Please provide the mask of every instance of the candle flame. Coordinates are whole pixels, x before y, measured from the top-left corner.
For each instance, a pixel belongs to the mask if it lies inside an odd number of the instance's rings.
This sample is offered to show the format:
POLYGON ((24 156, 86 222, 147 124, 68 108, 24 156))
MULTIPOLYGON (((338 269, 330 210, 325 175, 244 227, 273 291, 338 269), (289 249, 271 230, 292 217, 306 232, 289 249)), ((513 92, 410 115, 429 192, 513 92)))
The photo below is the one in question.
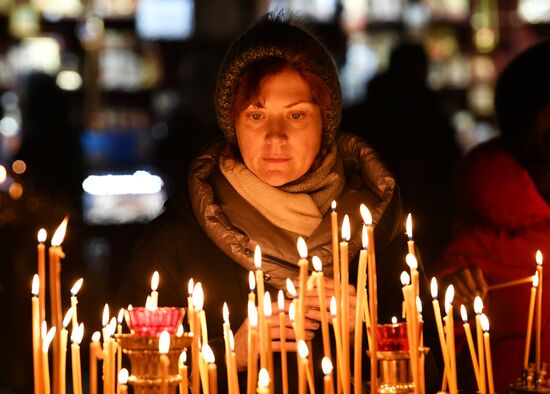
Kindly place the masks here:
POLYGON ((322 263, 321 259, 317 256, 313 256, 312 259, 312 264, 316 272, 322 272, 322 263))
POLYGON ((483 307, 483 303, 482 299, 478 296, 476 296, 474 300, 474 312, 478 315, 482 313, 483 307))
POLYGON ((188 282, 188 288, 187 286, 188 296, 191 297, 192 297, 194 286, 194 281, 192 277, 188 282))
POLYGON ((328 357, 324 356, 322 360, 322 370, 324 375, 329 375, 332 373, 333 369, 333 365, 331 361, 328 357))
POLYGON ((56 247, 60 246, 64 239, 66 232, 68 222, 69 218, 70 217, 66 216, 65 217, 55 232, 52 238, 51 243, 52 246, 56 247))
POLYGON ((109 338, 115 334, 116 330, 116 326, 117 324, 115 316, 114 318, 113 316, 109 322, 108 329, 109 338))
POLYGON ((228 306, 226 302, 224 302, 222 309, 222 314, 224 323, 229 325, 229 313, 228 306))
POLYGON ((264 315, 268 318, 270 318, 272 314, 272 306, 270 293, 267 291, 266 290, 264 297, 264 315))
POLYGON ((344 218, 342 224, 341 236, 342 236, 343 241, 348 242, 350 239, 350 232, 351 234, 349 217, 347 214, 343 216, 345 217, 344 218))
POLYGON ((480 317, 480 321, 482 329, 485 332, 489 332, 490 327, 489 322, 489 321, 486 315, 482 313, 480 317))
POLYGON ((330 313, 333 318, 336 317, 337 311, 336 300, 334 296, 332 296, 330 302, 330 313))
POLYGON ((397 320, 396 316, 392 316, 391 321, 392 324, 397 324, 397 320))
POLYGON ((92 335, 91 338, 92 342, 97 342, 95 343, 99 342, 101 335, 99 331, 95 331, 92 335))
POLYGON ((179 357, 179 361, 183 364, 185 364, 187 360, 187 353, 184 349, 184 351, 182 351, 179 357))
POLYGON ((542 266, 543 262, 543 256, 540 250, 537 250, 536 255, 536 261, 537 265, 542 266))
POLYGON ((72 296, 76 296, 80 289, 83 283, 83 278, 79 278, 81 279, 77 280, 71 289, 70 292, 72 296))
POLYGON ((262 254, 261 249, 259 245, 256 245, 254 255, 254 264, 257 270, 260 270, 262 265, 262 254))
POLYGON ((401 274, 400 279, 403 286, 406 286, 410 284, 410 275, 405 271, 404 270, 401 274))
POLYGON ((292 281, 288 278, 286 280, 286 285, 287 291, 292 297, 296 297, 297 295, 296 289, 292 281))
POLYGON ((56 327, 51 327, 50 329, 44 337, 43 342, 43 351, 46 352, 47 352, 50 345, 55 335, 56 331, 56 327))
POLYGON ((298 343, 298 352, 300 357, 306 360, 309 354, 309 350, 304 340, 299 340, 298 343))
POLYGON ((152 299, 150 295, 148 295, 146 299, 145 308, 146 310, 150 311, 154 311, 156 309, 152 299))
POLYGON ((208 344, 204 344, 202 347, 201 351, 204 361, 210 364, 216 363, 215 362, 215 357, 213 352, 211 348, 208 344))
POLYGON ((37 238, 39 243, 44 243, 47 237, 47 233, 45 229, 43 228, 42 228, 38 231, 37 238))
POLYGON ((253 271, 249 271, 249 288, 251 292, 254 292, 256 286, 255 275, 253 271))
POLYGON ((230 350, 233 351, 234 351, 235 346, 234 335, 232 331, 233 330, 229 330, 228 336, 229 338, 230 350))
POLYGON ((461 317, 464 323, 467 323, 468 321, 468 317, 466 307, 462 304, 460 308, 461 317))
POLYGON ((432 277, 431 282, 431 286, 430 284, 431 289, 431 293, 432 297, 434 300, 437 299, 438 293, 438 288, 437 281, 435 277, 432 277))
POLYGON ((416 299, 416 304, 418 313, 422 314, 423 308, 422 309, 422 304, 421 300, 419 296, 417 296, 416 299))
POLYGON ((279 290, 278 293, 278 305, 279 313, 284 312, 284 294, 282 290, 279 290))
POLYGON ((257 327, 258 323, 258 314, 257 309, 253 302, 250 300, 248 303, 248 313, 249 325, 252 327, 257 327))
POLYGON ((297 241, 297 246, 298 252, 300 256, 302 259, 306 259, 308 255, 308 249, 305 240, 301 237, 299 237, 297 241))
POLYGON ((201 282, 197 282, 195 285, 192 296, 194 305, 196 309, 196 310, 200 311, 203 309, 204 301, 204 294, 201 282))
POLYGON ((360 211, 362 218, 364 222, 367 226, 371 226, 372 224, 372 216, 369 210, 365 204, 361 204, 360 207, 360 211))
POLYGON ((84 331, 84 324, 80 323, 77 327, 72 330, 71 337, 71 341, 73 344, 80 345, 81 342, 83 337, 84 331))
POLYGON ((292 322, 294 322, 295 318, 295 305, 293 301, 289 306, 289 312, 288 310, 289 320, 292 322))
POLYGON ((413 236, 412 229, 412 216, 410 212, 407 216, 406 223, 406 232, 409 240, 412 240, 413 236))
POLYGON ((177 332, 176 330, 176 335, 179 337, 183 336, 184 332, 184 328, 182 324, 181 323, 178 327, 177 332))
POLYGON ((261 368, 259 373, 258 384, 258 389, 260 390, 264 390, 268 388, 270 383, 270 379, 269 374, 266 368, 261 368))
POLYGON ((159 337, 159 353, 162 354, 166 354, 169 352, 170 348, 170 334, 165 330, 163 331, 162 331, 159 337))
POLYGON ((533 274, 532 286, 535 288, 537 288, 539 283, 539 276, 538 271, 534 273, 536 274, 534 276, 533 274))
POLYGON ((129 376, 129 373, 127 369, 125 368, 123 368, 119 371, 118 376, 118 382, 122 385, 123 385, 127 384, 129 376))
POLYGON ((365 224, 363 224, 362 229, 362 245, 363 249, 367 249, 369 245, 368 244, 368 235, 367 228, 365 224))
POLYGON ((331 208, 333 212, 334 210, 335 212, 337 204, 335 200, 333 200, 331 204, 331 208))
POLYGON ((41 336, 44 340, 46 338, 48 330, 47 327, 47 323, 46 321, 42 321, 41 326, 41 336))
POLYGON ((159 283, 159 275, 158 271, 154 271, 153 275, 152 273, 151 286, 151 290, 153 291, 157 291, 159 283))
POLYGON ((124 308, 120 308, 120 309, 117 315, 117 321, 119 325, 122 324, 124 317, 124 308))
POLYGON ((406 256, 406 262, 410 269, 412 270, 414 269, 415 271, 418 267, 418 263, 416 258, 413 254, 409 253, 406 256))
POLYGON ((446 291, 445 294, 445 310, 448 314, 448 310, 452 304, 454 299, 454 287, 452 284, 448 286, 446 291))
POLYGON ((32 295, 36 297, 39 293, 40 284, 40 280, 38 274, 35 274, 33 277, 32 283, 31 290, 32 295))
POLYGON ((66 313, 63 320, 62 324, 63 328, 66 328, 69 324, 72 318, 73 313, 73 309, 71 306, 66 313))

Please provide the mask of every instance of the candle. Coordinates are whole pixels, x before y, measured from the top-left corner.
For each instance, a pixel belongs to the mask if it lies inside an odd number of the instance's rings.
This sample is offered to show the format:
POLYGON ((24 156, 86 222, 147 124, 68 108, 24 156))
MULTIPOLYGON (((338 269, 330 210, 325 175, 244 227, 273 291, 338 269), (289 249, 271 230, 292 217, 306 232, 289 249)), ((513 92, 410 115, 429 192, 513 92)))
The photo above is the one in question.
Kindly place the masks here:
POLYGON ((181 379, 179 387, 180 389, 180 393, 187 394, 188 392, 188 368, 186 364, 185 364, 187 360, 187 355, 186 351, 183 351, 180 355, 179 357, 178 368, 181 379))
MULTIPOLYGON (((337 316, 337 305, 336 301, 335 296, 332 296, 330 302, 330 311, 332 319, 332 323, 334 332, 336 346, 337 362, 337 374, 341 376, 343 371, 342 368, 342 348, 341 350, 342 345, 339 324, 337 316)), ((343 378, 342 376, 338 380, 338 384, 342 384, 343 378)))
POLYGON ((60 332, 60 349, 61 347, 60 357, 59 380, 60 378, 59 389, 60 389, 59 393, 64 394, 66 391, 66 356, 67 348, 68 332, 67 328, 71 320, 73 312, 72 313, 72 308, 69 308, 63 320, 62 324, 62 328, 60 332))
POLYGON ((283 394, 288 394, 288 383, 287 360, 286 343, 285 326, 286 328, 285 319, 285 308, 284 295, 282 290, 278 290, 278 295, 279 322, 279 330, 281 346, 281 362, 282 380, 283 394))
POLYGON ((71 339, 71 353, 72 369, 73 391, 74 394, 82 394, 81 364, 80 355, 80 344, 83 338, 84 326, 82 322, 76 328, 72 330, 71 339))
POLYGON ((418 314, 417 324, 420 331, 419 336, 419 349, 418 347, 419 355, 419 365, 418 369, 419 381, 420 392, 425 394, 425 386, 424 388, 425 380, 425 370, 424 366, 425 362, 425 358, 423 336, 423 330, 422 304, 421 300, 418 295, 416 298, 416 307, 418 314))
POLYGON ((362 232, 362 244, 363 248, 360 252, 357 276, 356 288, 357 290, 355 322, 354 349, 354 390, 355 394, 360 394, 362 387, 362 329, 363 325, 362 310, 363 296, 366 285, 367 252, 368 240, 366 227, 363 223, 362 232))
POLYGON ((109 330, 109 307, 106 303, 103 310, 102 318, 103 346, 103 390, 104 394, 113 394, 109 392, 109 373, 111 366, 110 367, 109 344, 109 339, 110 335, 109 330))
POLYGON ((483 309, 483 303, 480 297, 476 296, 474 300, 474 311, 476 315, 475 319, 476 323, 476 332, 478 351, 479 368, 480 374, 481 394, 486 394, 486 383, 485 374, 486 376, 485 367, 485 359, 483 341, 482 329, 480 317, 483 309))
POLYGON ((256 282, 255 276, 253 271, 249 271, 249 287, 250 291, 248 299, 252 302, 254 303, 256 302, 255 298, 255 294, 256 282))
POLYGON ((306 373, 306 376, 310 393, 315 394, 315 388, 313 379, 311 371, 308 366, 309 360, 308 362, 309 350, 307 345, 304 340, 298 340, 298 353, 300 357, 301 362, 306 373))
MULTIPOLYGON (((50 289, 51 325, 57 327, 61 327, 62 322, 61 307, 61 292, 60 281, 61 265, 60 261, 64 256, 61 245, 65 236, 68 220, 68 216, 66 216, 58 227, 53 236, 51 242, 51 246, 49 249, 50 265, 49 263, 50 279, 50 289)), ((53 342, 53 389, 56 394, 64 392, 62 387, 61 372, 62 367, 61 352, 61 347, 60 336, 55 336, 53 342)))
POLYGON ((455 353, 455 344, 454 327, 453 308, 452 304, 454 297, 454 285, 449 285, 445 294, 445 311, 447 315, 446 317, 447 339, 449 363, 448 375, 449 383, 449 387, 451 394, 458 394, 457 385, 456 356, 455 353))
POLYGON ((41 228, 38 233, 37 237, 38 241, 37 249, 38 263, 38 274, 40 282, 39 289, 40 287, 40 291, 38 295, 39 300, 40 312, 39 320, 40 322, 45 320, 46 291, 46 284, 45 261, 45 247, 44 243, 47 237, 46 229, 41 228))
POLYGON ((190 297, 188 298, 188 302, 192 316, 189 317, 190 320, 189 325, 193 335, 191 352, 192 354, 192 390, 193 394, 200 394, 200 377, 199 373, 200 369, 199 352, 199 344, 200 328, 197 323, 197 319, 195 311, 194 300, 195 296, 195 288, 193 285, 193 280, 191 279, 188 284, 188 290, 190 297))
MULTIPOLYGON (((118 376, 118 381, 120 385, 120 393, 123 394, 127 394, 128 392, 127 384, 129 376, 128 370, 126 368, 122 368, 119 372, 117 378, 118 376)), ((187 391, 182 391, 181 393, 187 394, 187 391)))
POLYGON ((252 394, 255 386, 257 366, 256 359, 256 353, 255 349, 257 337, 258 313, 255 305, 249 301, 248 304, 248 344, 247 365, 248 369, 247 382, 247 393, 252 394))
POLYGON ((168 357, 168 353, 170 349, 170 334, 165 330, 160 334, 159 341, 160 364, 161 380, 161 394, 168 394, 168 386, 169 370, 169 366, 170 362, 168 357))
POLYGON ((259 373, 257 393, 260 394, 269 394, 270 392, 269 388, 270 386, 270 380, 269 373, 265 368, 261 368, 259 373))
POLYGON ((414 300, 414 293, 413 288, 410 284, 410 277, 404 270, 400 277, 403 286, 402 291, 406 310, 407 332, 407 336, 409 348, 409 357, 411 370, 411 374, 413 385, 413 389, 415 393, 418 393, 419 388, 418 369, 418 345, 416 341, 414 326, 417 324, 415 319, 416 311, 416 307, 413 306, 414 300))
POLYGON ((237 377, 236 357, 235 350, 234 352, 235 346, 233 333, 230 329, 229 334, 229 338, 231 354, 230 361, 231 365, 231 369, 233 376, 232 380, 234 385, 233 390, 234 393, 239 394, 240 392, 238 376, 237 377))
POLYGON ((158 305, 158 291, 157 291, 159 283, 159 275, 158 271, 154 271, 151 281, 151 296, 150 294, 152 305, 153 310, 157 309, 158 305))
POLYGON ((262 259, 261 249, 259 245, 256 245, 254 255, 254 264, 256 269, 255 273, 258 298, 259 333, 260 339, 260 362, 261 368, 267 368, 267 360, 268 354, 267 348, 268 344, 267 339, 267 330, 264 311, 264 292, 265 294, 264 286, 263 273, 261 269, 262 259))
POLYGON ((431 281, 431 294, 433 299, 432 301, 438 334, 443 359, 446 371, 449 371, 449 356, 447 350, 445 335, 443 330, 443 326, 441 316, 441 312, 439 302, 437 298, 438 294, 438 290, 437 281, 434 276, 431 281))
POLYGON ((406 223, 406 231, 408 238, 408 243, 407 241, 408 249, 408 253, 414 255, 415 255, 415 249, 413 237, 412 226, 412 217, 410 212, 407 216, 406 223))
MULTIPOLYGON (((266 291, 264 298, 264 312, 266 320, 266 340, 268 344, 267 349, 268 354, 267 358, 268 366, 267 370, 268 370, 270 376, 274 376, 274 369, 272 342, 271 330, 271 326, 272 306, 270 293, 266 291)), ((270 381, 270 388, 273 393, 274 391, 274 381, 270 381)))
POLYGON ((480 391, 481 382, 480 381, 479 363, 478 362, 471 332, 470 326, 468 322, 468 318, 466 309, 464 305, 461 305, 460 311, 463 322, 463 326, 467 341, 472 362, 473 369, 475 374, 476 381, 478 386, 478 391, 480 391))
POLYGON ((42 344, 41 337, 41 329, 39 293, 40 283, 40 278, 36 273, 33 277, 31 292, 32 290, 32 332, 33 354, 34 392, 36 394, 42 394, 43 392, 42 358, 41 349, 42 344))
POLYGON ((201 283, 197 282, 194 289, 193 294, 193 301, 195 309, 195 313, 199 321, 199 325, 195 327, 197 331, 201 333, 201 337, 202 343, 208 343, 208 334, 206 321, 205 312, 203 308, 204 304, 204 294, 201 283))
MULTIPOLYGON (((360 209, 361 215, 366 226, 367 226, 368 247, 368 280, 370 309, 370 323, 373 328, 371 331, 372 348, 376 350, 378 348, 377 343, 378 312, 377 291, 376 259, 375 252, 374 229, 372 225, 372 217, 366 205, 361 204, 360 209)), ((371 362, 371 385, 370 387, 372 392, 377 392, 377 382, 378 373, 377 369, 378 365, 376 351, 372 351, 370 356, 371 362)))
POLYGON ((342 349, 343 353, 342 357, 343 369, 343 383, 344 393, 348 393, 351 376, 349 362, 350 355, 349 334, 349 290, 348 292, 349 279, 348 243, 350 239, 351 230, 350 229, 349 216, 345 214, 342 225, 342 240, 340 244, 341 284, 341 321, 342 349))
POLYGON ((306 244, 303 238, 299 236, 297 243, 297 247, 299 254, 300 258, 298 262, 299 270, 299 284, 297 320, 298 330, 299 339, 305 339, 305 296, 307 287, 308 269, 308 262, 307 258, 308 254, 308 249, 306 244))
POLYGON ((117 345, 113 337, 116 331, 117 322, 115 317, 113 315, 109 323, 109 337, 108 341, 109 347, 110 366, 109 375, 109 392, 112 393, 116 390, 115 384, 116 376, 115 372, 116 364, 116 347, 117 345))
POLYGON ((485 314, 481 314, 480 319, 482 328, 484 332, 483 336, 485 349, 487 370, 487 377, 489 392, 489 394, 494 394, 494 388, 493 373, 491 351, 490 346, 489 323, 487 316, 485 314))
POLYGON ((78 325, 77 312, 77 294, 81 287, 83 282, 83 278, 78 279, 73 286, 70 291, 71 295, 71 299, 72 317, 72 330, 75 330, 78 325))
POLYGON ((194 308, 192 296, 194 288, 194 281, 192 277, 188 282, 188 298, 187 296, 188 307, 187 314, 188 324, 190 332, 194 332, 194 308))
POLYGON ((89 350, 90 356, 90 384, 90 394, 97 394, 97 360, 102 358, 102 351, 101 346, 99 342, 101 333, 99 331, 95 331, 92 336, 89 350))
POLYGON ((543 279, 543 258, 542 254, 539 249, 536 254, 537 271, 539 279, 537 299, 536 341, 536 369, 537 373, 541 371, 541 339, 542 333, 541 329, 542 313, 542 301, 543 279))
MULTIPOLYGON (((116 371, 117 378, 119 374, 122 367, 122 348, 116 343, 115 342, 116 350, 116 356, 117 360, 116 371)), ((124 318, 124 308, 121 308, 118 313, 117 318, 117 334, 120 335, 122 334, 122 322, 124 318)), ((117 394, 120 394, 121 386, 120 388, 121 383, 117 380, 117 394)))
POLYGON ((42 347, 42 365, 44 394, 50 394, 50 382, 49 369, 48 350, 51 343, 55 335, 56 331, 56 327, 51 327, 49 331, 47 329, 47 324, 43 320, 41 329, 42 333, 43 340, 42 347))
POLYGON ((538 270, 533 277, 532 284, 529 306, 528 315, 527 325, 526 340, 524 356, 524 369, 527 370, 529 366, 529 359, 531 339, 532 331, 532 327, 536 295, 539 282, 538 270))
POLYGON ((333 255, 333 269, 334 289, 336 300, 340 304, 340 265, 339 261, 338 232, 338 216, 336 210, 336 201, 332 201, 331 206, 332 209, 331 214, 332 245, 333 255))
POLYGON ((332 376, 333 366, 331 361, 329 357, 324 356, 322 360, 322 368, 324 376, 324 393, 327 394, 333 394, 334 392, 334 388, 332 380, 332 376))
POLYGON ((202 348, 203 359, 208 363, 209 388, 209 394, 217 394, 217 368, 215 362, 215 358, 212 350, 208 344, 204 344, 202 348))
POLYGON ((330 341, 327 312, 325 296, 325 291, 324 276, 322 270, 322 262, 318 256, 312 256, 312 264, 315 270, 314 274, 316 279, 316 284, 320 307, 321 319, 321 324, 324 356, 331 358, 330 341))
POLYGON ((223 324, 223 329, 225 352, 225 359, 227 371, 228 390, 231 394, 233 391, 232 373, 231 369, 230 356, 231 350, 230 352, 229 335, 230 328, 229 317, 229 312, 228 307, 225 301, 222 308, 223 324))

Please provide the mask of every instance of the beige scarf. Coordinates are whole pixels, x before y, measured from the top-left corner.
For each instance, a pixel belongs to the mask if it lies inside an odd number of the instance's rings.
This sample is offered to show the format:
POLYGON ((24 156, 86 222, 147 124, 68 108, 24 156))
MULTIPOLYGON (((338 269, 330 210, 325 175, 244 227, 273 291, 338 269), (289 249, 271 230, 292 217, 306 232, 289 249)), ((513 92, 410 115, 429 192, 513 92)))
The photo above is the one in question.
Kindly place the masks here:
POLYGON ((265 183, 250 171, 244 164, 228 154, 220 154, 220 169, 228 181, 237 192, 273 224, 287 231, 307 237, 313 233, 330 207, 331 203, 342 191, 344 187, 344 177, 342 160, 339 155, 335 144, 318 167, 297 180, 279 187, 274 187, 265 183))

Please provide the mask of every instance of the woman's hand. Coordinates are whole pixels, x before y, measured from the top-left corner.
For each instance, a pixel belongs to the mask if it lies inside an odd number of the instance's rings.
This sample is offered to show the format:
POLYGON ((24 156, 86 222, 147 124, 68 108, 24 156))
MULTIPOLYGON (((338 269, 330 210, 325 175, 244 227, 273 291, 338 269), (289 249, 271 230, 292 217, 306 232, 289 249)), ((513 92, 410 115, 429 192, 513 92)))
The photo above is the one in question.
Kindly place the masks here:
POLYGON ((472 305, 475 297, 479 296, 484 299, 488 290, 488 285, 484 277, 483 271, 479 267, 474 266, 470 267, 464 268, 452 274, 447 276, 443 279, 443 283, 447 286, 453 283, 455 291, 455 297, 456 305, 463 304, 466 306, 472 305))

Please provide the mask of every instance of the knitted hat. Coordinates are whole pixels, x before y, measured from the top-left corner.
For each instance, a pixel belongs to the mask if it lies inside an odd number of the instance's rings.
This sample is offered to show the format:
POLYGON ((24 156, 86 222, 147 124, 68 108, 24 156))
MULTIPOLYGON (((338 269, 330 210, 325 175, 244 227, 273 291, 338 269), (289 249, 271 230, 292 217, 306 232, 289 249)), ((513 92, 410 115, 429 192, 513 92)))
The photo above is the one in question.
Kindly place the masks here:
POLYGON ((269 13, 263 17, 247 31, 233 42, 225 56, 218 77, 215 97, 218 121, 226 140, 232 144, 236 143, 236 132, 231 113, 236 89, 240 78, 247 67, 256 61, 272 57, 284 59, 291 65, 304 66, 323 80, 332 92, 329 107, 325 114, 323 144, 328 145, 334 142, 340 121, 342 105, 340 87, 337 72, 332 59, 325 47, 314 36, 280 16, 269 13))

